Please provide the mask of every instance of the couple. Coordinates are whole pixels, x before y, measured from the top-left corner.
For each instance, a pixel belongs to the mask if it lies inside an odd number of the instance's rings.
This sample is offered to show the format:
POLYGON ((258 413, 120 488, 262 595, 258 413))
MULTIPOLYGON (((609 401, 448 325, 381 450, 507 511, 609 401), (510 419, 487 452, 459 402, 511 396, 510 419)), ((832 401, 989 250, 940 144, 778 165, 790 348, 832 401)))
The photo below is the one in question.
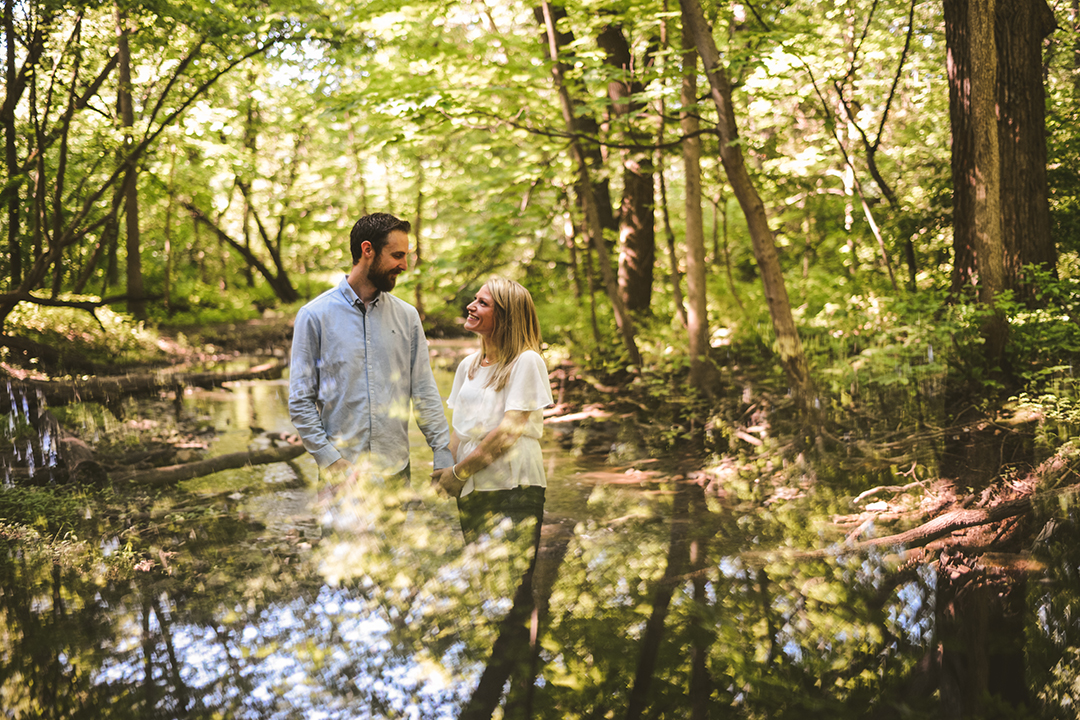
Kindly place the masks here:
POLYGON ((513 281, 493 277, 478 292, 469 307, 465 328, 481 336, 481 349, 460 362, 447 404, 453 411, 452 431, 447 426, 441 400, 430 366, 426 340, 416 308, 388 293, 407 266, 410 224, 391 215, 380 212, 359 218, 350 235, 353 268, 337 287, 323 293, 299 310, 295 323, 290 370, 289 410, 298 433, 320 468, 320 481, 330 492, 358 471, 368 471, 390 483, 407 483, 410 477, 408 431, 411 404, 421 429, 435 456, 431 482, 440 492, 456 498, 465 541, 471 541, 507 516, 516 524, 535 517, 537 538, 543 510, 546 481, 539 442, 543 430, 542 409, 553 404, 545 363, 539 353, 541 338, 535 307, 527 290, 513 281))

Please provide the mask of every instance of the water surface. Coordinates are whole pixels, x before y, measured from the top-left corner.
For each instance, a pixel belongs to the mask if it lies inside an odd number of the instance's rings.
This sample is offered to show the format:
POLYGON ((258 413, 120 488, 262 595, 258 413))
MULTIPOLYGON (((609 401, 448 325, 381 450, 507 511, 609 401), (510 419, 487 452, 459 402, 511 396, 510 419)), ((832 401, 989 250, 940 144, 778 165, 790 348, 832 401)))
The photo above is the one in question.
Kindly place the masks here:
MULTIPOLYGON (((91 530, 52 546, 27 540, 28 530, 6 527, 0 556, 0 716, 11 718, 417 718, 506 717, 564 718, 667 717, 940 717, 942 703, 964 693, 947 687, 949 669, 932 663, 944 643, 964 635, 969 598, 1010 596, 1019 625, 980 631, 1001 649, 984 655, 997 669, 1019 653, 1019 678, 1027 705, 1066 709, 1077 697, 1076 622, 1077 532, 1069 510, 1055 537, 1032 549, 1043 563, 1034 574, 971 572, 982 581, 942 595, 940 565, 895 547, 853 552, 836 528, 851 508, 851 495, 821 488, 820 477, 836 477, 841 458, 802 459, 786 492, 764 487, 752 464, 706 463, 696 471, 645 458, 627 463, 625 450, 585 455, 575 452, 573 426, 550 423, 543 442, 550 487, 538 556, 507 538, 465 547, 458 531, 454 506, 424 488, 432 456, 414 427, 412 490, 364 484, 334 530, 315 503, 316 467, 311 458, 220 473, 184 483, 178 491, 152 491, 139 513, 90 519, 91 530), (64 549, 98 559, 92 568, 57 556, 64 549)), ((272 445, 274 437, 293 432, 286 408, 287 381, 260 381, 186 394, 178 413, 207 430, 191 450, 216 455, 272 445)), ((124 421, 92 408, 67 408, 67 421, 81 422, 86 438, 169 436, 176 410, 162 402, 130 402, 124 421)), ((445 367, 438 374, 445 398, 452 375, 445 367)), ((861 539, 877 533, 871 522, 857 529, 861 539)), ((1049 508, 1035 518, 1063 517, 1060 508, 1049 508)))

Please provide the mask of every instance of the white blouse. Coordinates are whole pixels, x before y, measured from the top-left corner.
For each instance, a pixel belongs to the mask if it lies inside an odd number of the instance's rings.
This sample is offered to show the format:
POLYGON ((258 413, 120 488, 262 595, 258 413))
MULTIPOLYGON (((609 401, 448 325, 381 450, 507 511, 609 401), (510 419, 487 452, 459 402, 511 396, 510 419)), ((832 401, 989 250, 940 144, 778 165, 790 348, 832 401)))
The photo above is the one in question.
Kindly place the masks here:
POLYGON ((526 350, 515 360, 505 387, 499 392, 486 385, 493 371, 492 367, 479 367, 473 379, 468 379, 468 371, 481 352, 472 353, 459 364, 447 405, 453 409, 452 426, 459 440, 455 461, 460 462, 472 452, 488 434, 500 424, 507 411, 516 410, 530 412, 522 435, 506 453, 486 467, 469 477, 462 489, 461 497, 475 491, 511 489, 521 486, 547 486, 539 440, 543 433, 542 410, 554 404, 546 366, 542 357, 534 351, 526 350))

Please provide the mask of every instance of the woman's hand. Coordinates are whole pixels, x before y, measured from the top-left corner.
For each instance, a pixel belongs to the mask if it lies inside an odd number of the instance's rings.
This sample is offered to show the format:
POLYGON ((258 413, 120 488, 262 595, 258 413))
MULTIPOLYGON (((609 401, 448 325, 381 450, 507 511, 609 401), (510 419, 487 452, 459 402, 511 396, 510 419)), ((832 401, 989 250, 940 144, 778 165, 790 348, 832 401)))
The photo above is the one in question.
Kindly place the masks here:
POLYGON ((452 466, 434 471, 431 476, 431 484, 440 495, 455 498, 459 496, 464 485, 465 481, 455 477, 452 466))

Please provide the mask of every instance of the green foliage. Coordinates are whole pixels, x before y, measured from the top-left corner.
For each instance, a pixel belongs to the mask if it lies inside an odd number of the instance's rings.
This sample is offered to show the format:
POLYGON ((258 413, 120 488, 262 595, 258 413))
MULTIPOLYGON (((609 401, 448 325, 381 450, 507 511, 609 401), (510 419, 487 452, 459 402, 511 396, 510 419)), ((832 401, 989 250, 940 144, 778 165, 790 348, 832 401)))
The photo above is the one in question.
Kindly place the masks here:
POLYGON ((263 282, 250 287, 240 283, 225 290, 204 284, 193 277, 175 285, 173 299, 168 306, 156 306, 152 319, 159 324, 178 327, 235 322, 256 318, 261 315, 260 308, 272 307, 278 304, 272 290, 263 282))
MULTIPOLYGON (((75 357, 105 366, 159 361, 163 356, 156 332, 133 320, 130 315, 116 312, 107 307, 95 307, 92 314, 84 310, 66 307, 49 307, 25 302, 19 304, 7 319, 13 333, 58 349, 62 357, 75 357)), ((99 298, 92 296, 61 295, 59 300, 73 302, 97 302, 99 298)))
POLYGON ((979 342, 974 307, 964 304, 946 305, 944 293, 927 291, 918 294, 895 298, 873 292, 849 296, 845 301, 824 303, 819 311, 803 321, 810 330, 805 344, 812 364, 823 374, 834 393, 845 391, 852 385, 903 386, 943 377, 958 350, 979 342))
POLYGON ((13 486, 0 490, 0 518, 4 522, 33 528, 45 536, 54 536, 75 530, 82 524, 87 499, 79 493, 58 489, 13 486))
POLYGON ((1009 358, 1013 369, 1026 385, 1040 385, 1045 380, 1059 376, 1063 370, 1070 370, 1080 358, 1080 326, 1077 322, 1080 317, 1080 279, 1068 277, 1057 278, 1051 271, 1034 267, 1025 267, 1024 274, 1037 287, 1034 307, 1027 307, 1018 303, 1004 303, 1010 326, 1009 358))

